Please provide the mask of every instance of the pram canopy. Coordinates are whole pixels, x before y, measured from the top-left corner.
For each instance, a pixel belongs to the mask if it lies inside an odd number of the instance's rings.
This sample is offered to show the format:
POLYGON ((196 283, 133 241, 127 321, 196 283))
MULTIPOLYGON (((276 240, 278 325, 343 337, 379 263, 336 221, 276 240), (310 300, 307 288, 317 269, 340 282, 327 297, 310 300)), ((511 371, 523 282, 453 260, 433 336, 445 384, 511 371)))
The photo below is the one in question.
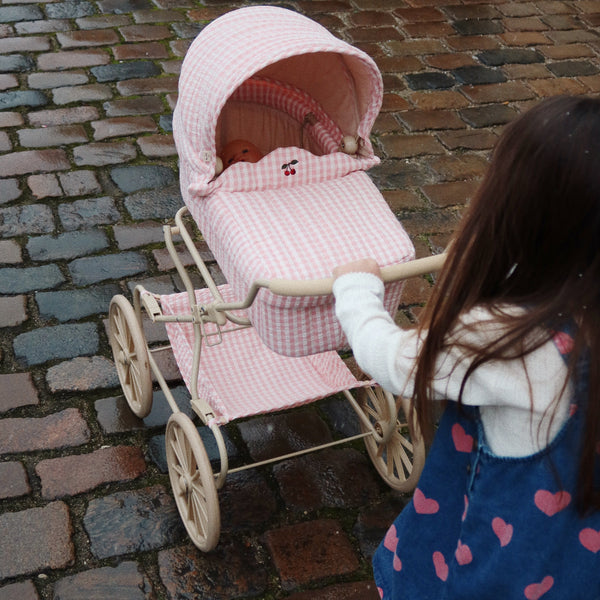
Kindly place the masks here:
MULTIPOLYGON (((304 128, 313 117, 329 121, 323 127, 337 134, 335 141, 336 151, 345 135, 359 137, 362 141, 359 155, 371 161, 371 165, 357 165, 355 161, 345 160, 348 169, 367 168, 377 162, 369 138, 373 124, 381 107, 383 87, 380 73, 375 63, 367 54, 337 38, 319 24, 292 11, 280 7, 245 7, 226 14, 208 25, 196 38, 187 52, 181 71, 178 102, 174 114, 173 129, 182 168, 182 191, 186 204, 210 192, 215 175, 216 156, 224 144, 224 138, 233 136, 250 140, 258 144, 265 155, 274 148, 299 144, 279 143, 276 139, 268 147, 253 134, 257 125, 266 129, 273 125, 272 121, 263 126, 264 113, 253 119, 252 107, 268 105, 266 101, 249 102, 249 95, 261 90, 272 103, 296 104, 298 109, 296 117, 304 128), (235 113, 231 106, 244 102, 246 110, 227 120, 225 113, 235 113), (302 100, 311 103, 302 107, 302 100)), ((320 150, 312 144, 308 149, 315 154, 328 154, 334 150, 329 144, 320 150)))

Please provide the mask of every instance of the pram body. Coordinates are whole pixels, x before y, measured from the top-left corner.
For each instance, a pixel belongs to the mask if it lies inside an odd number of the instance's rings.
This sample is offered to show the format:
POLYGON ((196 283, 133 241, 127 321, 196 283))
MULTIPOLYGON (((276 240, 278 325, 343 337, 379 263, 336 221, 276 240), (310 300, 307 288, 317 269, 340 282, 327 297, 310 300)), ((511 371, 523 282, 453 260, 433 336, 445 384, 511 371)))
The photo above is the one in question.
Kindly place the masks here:
POLYGON ((398 416, 409 409, 406 401, 392 396, 366 377, 356 377, 339 355, 347 343, 334 316, 329 275, 334 265, 371 255, 385 269, 386 307, 393 314, 400 300, 403 277, 435 270, 441 265, 439 257, 416 262, 410 239, 365 171, 378 163, 369 136, 381 104, 382 82, 377 66, 367 55, 331 35, 323 27, 292 11, 273 7, 251 7, 230 12, 207 26, 192 43, 183 63, 173 130, 180 160, 180 182, 185 205, 175 216, 175 226, 164 226, 165 241, 187 291, 159 296, 137 285, 132 306, 122 295, 113 299, 110 312, 111 342, 121 383, 131 409, 140 417, 150 412, 153 373, 173 411, 166 433, 169 473, 177 504, 192 541, 201 549, 210 550, 218 541, 220 526, 217 493, 230 469, 220 426, 239 418, 289 408, 342 392, 356 410, 369 453, 382 477, 395 489, 408 490, 414 487, 424 460, 424 448, 411 423, 398 416), (192 397, 192 408, 215 435, 220 454, 220 469, 214 474, 195 425, 179 410, 152 355, 165 348, 148 348, 141 330, 143 310, 153 321, 165 322, 172 351, 192 397), (218 156, 227 141, 238 138, 252 140, 265 156, 257 163, 238 162, 217 175, 218 156), (196 249, 194 235, 186 221, 188 213, 208 244, 228 283, 217 285, 196 249), (181 237, 207 287, 196 290, 176 251, 173 236, 181 237))

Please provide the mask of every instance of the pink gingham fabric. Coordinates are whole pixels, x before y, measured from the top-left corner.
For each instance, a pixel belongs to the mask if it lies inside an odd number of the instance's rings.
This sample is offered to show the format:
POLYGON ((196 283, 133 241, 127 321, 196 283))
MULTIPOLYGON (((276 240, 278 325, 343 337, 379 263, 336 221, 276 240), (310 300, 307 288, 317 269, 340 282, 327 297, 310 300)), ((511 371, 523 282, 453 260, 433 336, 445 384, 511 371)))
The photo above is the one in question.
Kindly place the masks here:
MULTIPOLYGON (((173 126, 180 163, 180 181, 183 198, 218 262, 238 301, 244 298, 254 280, 280 278, 299 280, 329 277, 334 265, 371 255, 383 266, 414 259, 414 250, 408 236, 365 171, 379 162, 369 141, 371 129, 381 105, 383 87, 378 67, 368 55, 333 36, 319 24, 290 10, 274 7, 251 7, 229 12, 206 27, 193 42, 183 62, 173 126), (315 116, 316 128, 309 124, 308 131, 322 151, 316 154, 298 146, 280 147, 269 152, 257 163, 236 163, 215 178, 214 173, 217 131, 223 126, 220 117, 234 101, 273 107, 301 123, 311 122, 307 115, 315 116), (344 134, 361 137, 359 156, 350 156, 337 150, 344 134)), ((343 348, 346 343, 333 311, 333 298, 283 298, 262 290, 248 312, 259 338, 272 350, 288 357, 299 357, 343 348)), ((402 286, 397 282, 386 287, 386 308, 393 314, 399 302, 402 286)))
MULTIPOLYGON (((224 329, 220 344, 203 346, 198 377, 198 395, 214 410, 216 423, 224 424, 238 418, 290 408, 334 394, 343 390, 372 385, 373 381, 358 381, 335 352, 328 352, 313 356, 290 358, 272 352, 263 344, 253 328, 230 331, 235 327, 229 323, 224 329)), ((193 360, 193 326, 188 323, 168 323, 167 330, 175 357, 185 382, 189 389, 193 360)), ((161 301, 163 313, 168 315, 189 314, 190 310, 187 293, 163 295, 161 301)), ((198 304, 212 303, 212 296, 207 289, 196 290, 196 300, 198 304)), ((234 299, 228 285, 218 287, 226 301, 234 299)), ((207 324, 206 331, 215 331, 214 325, 207 324)))
MULTIPOLYGON (((202 203, 191 207, 191 211, 238 300, 245 297, 252 282, 258 279, 286 279, 303 280, 329 277, 335 265, 371 255, 382 267, 414 258, 414 249, 408 236, 367 174, 359 170, 341 178, 325 178, 314 183, 308 183, 312 173, 319 173, 316 163, 330 157, 318 157, 298 150, 280 149, 262 161, 273 162, 273 171, 278 173, 283 185, 269 189, 250 189, 240 192, 221 189, 205 198, 202 203), (296 176, 286 176, 281 173, 280 163, 296 159, 296 176)), ((262 289, 247 313, 263 342, 274 351, 289 356, 302 356, 344 347, 346 342, 333 310, 333 296, 294 298, 275 295, 262 289)), ((385 306, 392 314, 397 310, 403 285, 398 282, 386 286, 385 306)), ((254 164, 239 163, 229 168, 250 173, 255 173, 254 164)))
POLYGON ((216 158, 215 133, 219 116, 226 102, 245 81, 255 76, 277 80, 309 94, 338 125, 343 135, 359 135, 364 141, 366 154, 373 155, 369 135, 381 105, 383 86, 380 73, 375 63, 367 54, 335 37, 319 24, 295 12, 277 7, 258 6, 244 8, 227 13, 204 28, 190 46, 183 61, 179 82, 178 99, 173 118, 173 132, 180 160, 182 195, 188 206, 210 192, 216 158))
POLYGON ((264 78, 252 77, 244 82, 230 97, 230 102, 245 102, 274 108, 291 117, 298 123, 302 123, 310 119, 304 127, 308 135, 312 136, 320 148, 322 154, 329 154, 338 151, 343 134, 336 124, 316 101, 307 93, 286 83, 264 78))

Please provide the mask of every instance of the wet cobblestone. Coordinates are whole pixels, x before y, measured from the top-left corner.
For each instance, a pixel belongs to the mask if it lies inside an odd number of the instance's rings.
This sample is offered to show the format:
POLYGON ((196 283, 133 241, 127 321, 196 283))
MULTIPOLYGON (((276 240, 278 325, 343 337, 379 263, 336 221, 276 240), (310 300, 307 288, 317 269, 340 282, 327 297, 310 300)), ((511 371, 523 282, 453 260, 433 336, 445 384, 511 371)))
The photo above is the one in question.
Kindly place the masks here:
POLYGON ((1 234, 5 237, 9 237, 27 234, 35 234, 48 233, 54 231, 54 221, 50 207, 39 204, 34 204, 29 206, 17 207, 9 207, 0 209, 0 214, 2 222, 0 229, 1 234))
POLYGON ((22 417, 4 418, 0 423, 0 454, 12 454, 77 446, 86 443, 91 436, 86 422, 78 409, 68 408, 62 411, 51 414, 45 417, 38 417, 34 418, 22 417))
POLYGON ((29 494, 31 490, 29 483, 27 474, 22 463, 14 461, 8 462, 0 463, 0 478, 3 484, 0 490, 0 499, 11 498, 17 497, 29 494))
POLYGON ((57 236, 43 235, 30 238, 27 243, 26 248, 32 260, 44 262, 47 261, 55 261, 63 259, 70 259, 96 253, 108 247, 109 243, 105 233, 99 230, 85 229, 87 230, 64 233, 57 236))
POLYGON ((0 327, 9 327, 17 325, 26 321, 28 317, 25 304, 25 296, 19 295, 20 296, 0 297, 0 327))
POLYGON ((62 322, 80 319, 103 312, 113 296, 120 292, 120 288, 114 284, 96 286, 86 289, 42 292, 36 293, 35 299, 38 306, 41 318, 50 319, 54 318, 62 322))
POLYGON ((10 268, 0 269, 0 294, 16 294, 44 289, 54 288, 65 280, 57 265, 48 265, 39 267, 31 267, 23 269, 15 268, 10 268))
POLYGON ((62 600, 79 600, 83 597, 98 600, 113 600, 117 598, 124 600, 150 600, 154 597, 151 583, 140 571, 136 562, 126 561, 114 567, 104 567, 87 571, 60 579, 55 585, 55 598, 62 600))
POLYGON ((84 518, 84 526, 90 539, 91 551, 96 558, 104 558, 155 549, 181 540, 183 536, 183 526, 171 495, 161 485, 132 492, 121 492, 96 499, 90 502, 84 518))
MULTIPOLYGON (((376 600, 369 560, 387 528, 410 496, 390 491, 377 475, 361 442, 230 474, 218 494, 223 530, 216 550, 204 554, 191 545, 178 516, 167 473, 164 429, 172 411, 156 385, 151 411, 143 420, 131 414, 119 386, 106 331, 109 301, 117 292, 130 297, 137 282, 160 294, 183 289, 163 242, 162 227, 182 205, 172 124, 181 61, 194 36, 213 19, 234 8, 257 4, 250 0, 110 0, 56 1, 11 0, 0 4, 0 415, 0 600, 114 600, 208 599, 376 600)), ((265 3, 297 9, 373 56, 383 74, 384 103, 372 135, 381 163, 370 173, 422 256, 447 244, 485 169, 490 152, 504 125, 541 98, 564 93, 600 95, 600 9, 596 0, 440 0, 284 0, 265 3)), ((261 416, 221 427, 231 467, 360 432, 358 420, 344 398, 337 397, 285 413, 261 416)), ((181 411, 194 419, 213 469, 220 469, 219 451, 213 433, 197 420, 171 352, 155 352, 181 411)), ((414 322, 432 290, 425 277, 406 284, 399 322, 414 322)), ((151 347, 167 344, 164 326, 143 324, 151 347)), ((198 238, 198 247, 218 283, 224 280, 206 243, 198 238)), ((191 264, 190 255, 180 247, 183 264, 191 264)))
POLYGON ((42 487, 42 497, 46 499, 55 499, 75 495, 92 490, 99 486, 112 482, 134 480, 145 472, 146 464, 140 449, 128 446, 115 446, 117 447, 102 448, 91 453, 74 455, 43 460, 36 465, 36 474, 40 478, 42 487))
POLYGON ((149 188, 163 188, 171 185, 177 181, 176 175, 172 169, 166 167, 143 165, 145 166, 117 167, 112 169, 110 173, 111 177, 117 186, 125 193, 130 193, 149 188))
POLYGON ((145 271, 147 267, 147 261, 143 255, 133 252, 127 252, 118 254, 95 257, 88 257, 76 259, 69 264, 69 267, 73 281, 77 285, 87 285, 110 279, 119 279, 145 271))
POLYGON ((51 360, 69 358, 78 356, 95 354, 99 348, 99 341, 96 326, 90 323, 82 323, 80 324, 67 324, 58 326, 42 328, 23 333, 14 338, 13 344, 16 360, 21 361, 26 365, 37 365, 51 360))
POLYGON ((49 368, 46 373, 46 380, 51 392, 59 392, 63 391, 80 392, 109 388, 113 388, 119 384, 113 361, 102 356, 80 357, 60 363, 49 368))
POLYGON ((0 541, 0 578, 5 579, 19 575, 25 575, 49 569, 61 569, 71 564, 74 559, 74 548, 71 540, 72 526, 67 505, 62 502, 53 502, 41 508, 33 508, 18 512, 7 512, 0 516, 0 525, 4 533, 0 541))

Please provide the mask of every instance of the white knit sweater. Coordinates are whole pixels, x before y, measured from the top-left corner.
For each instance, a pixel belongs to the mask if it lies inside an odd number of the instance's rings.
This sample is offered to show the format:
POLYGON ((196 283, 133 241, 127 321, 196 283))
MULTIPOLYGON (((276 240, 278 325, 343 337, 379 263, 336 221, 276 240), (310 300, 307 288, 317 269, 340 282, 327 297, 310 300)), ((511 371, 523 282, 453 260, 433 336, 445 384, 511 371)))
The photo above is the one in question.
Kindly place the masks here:
MULTIPOLYGON (((494 454, 510 457, 527 456, 542 449, 555 437, 567 418, 572 390, 570 383, 561 395, 567 371, 564 361, 551 341, 521 359, 489 362, 479 367, 468 379, 463 394, 463 403, 479 407, 487 442, 494 454)), ((412 372, 420 344, 415 330, 404 330, 398 327, 382 305, 384 287, 380 279, 370 273, 348 273, 335 280, 333 291, 336 301, 336 313, 360 367, 385 389, 395 394, 411 397, 413 390, 412 372)), ((456 400, 469 363, 458 348, 452 346, 446 353, 438 357, 434 389, 435 399, 456 400)), ((499 328, 491 322, 492 316, 487 310, 479 308, 463 316, 463 323, 481 322, 481 326, 477 331, 463 334, 468 342, 483 346, 498 336, 499 328)))

